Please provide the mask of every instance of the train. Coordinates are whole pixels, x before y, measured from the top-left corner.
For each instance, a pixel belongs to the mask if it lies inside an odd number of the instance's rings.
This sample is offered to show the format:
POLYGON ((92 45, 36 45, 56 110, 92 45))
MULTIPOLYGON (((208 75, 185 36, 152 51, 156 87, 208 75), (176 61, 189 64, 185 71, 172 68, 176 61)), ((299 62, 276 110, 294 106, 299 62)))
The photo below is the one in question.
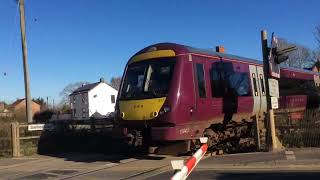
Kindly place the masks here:
MULTIPOLYGON (((126 64, 115 108, 116 121, 122 130, 122 134, 131 146, 141 146, 145 144, 155 144, 163 142, 188 142, 188 150, 197 144, 197 138, 204 136, 208 137, 208 148, 228 143, 232 146, 236 146, 246 141, 245 137, 251 137, 256 132, 260 131, 265 120, 267 109, 267 102, 265 82, 266 81, 262 61, 229 54, 223 52, 196 48, 184 45, 172 43, 159 43, 148 46, 132 56, 126 64), (254 128, 259 125, 260 129, 254 128)), ((279 108, 275 111, 282 112, 297 113, 309 108, 319 108, 319 94, 316 89, 319 84, 319 73, 302 69, 290 68, 281 68, 280 72, 281 76, 279 80, 280 91, 279 108)), ((257 140, 251 138, 251 141, 257 140)))

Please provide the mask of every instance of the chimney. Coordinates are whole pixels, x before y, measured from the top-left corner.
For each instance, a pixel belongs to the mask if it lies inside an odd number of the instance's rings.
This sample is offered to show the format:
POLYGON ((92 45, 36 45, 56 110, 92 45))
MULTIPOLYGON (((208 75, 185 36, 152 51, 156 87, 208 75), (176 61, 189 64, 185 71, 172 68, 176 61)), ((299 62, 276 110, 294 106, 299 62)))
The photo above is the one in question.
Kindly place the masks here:
POLYGON ((221 53, 225 53, 225 48, 222 46, 216 46, 216 52, 221 53))
POLYGON ((101 77, 99 82, 102 83, 104 83, 105 82, 104 78, 101 77))

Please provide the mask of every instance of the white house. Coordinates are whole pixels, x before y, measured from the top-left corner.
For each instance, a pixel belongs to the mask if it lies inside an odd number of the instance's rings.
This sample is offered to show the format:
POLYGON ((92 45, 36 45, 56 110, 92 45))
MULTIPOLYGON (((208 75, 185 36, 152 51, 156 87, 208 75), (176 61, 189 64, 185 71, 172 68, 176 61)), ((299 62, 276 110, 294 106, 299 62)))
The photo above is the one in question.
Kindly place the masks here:
POLYGON ((117 95, 117 91, 109 85, 101 78, 99 82, 83 85, 77 89, 71 94, 69 95, 70 99, 70 106, 72 110, 72 118, 76 120, 83 120, 91 118, 91 117, 96 118, 102 118, 107 117, 110 113, 114 112, 117 95))

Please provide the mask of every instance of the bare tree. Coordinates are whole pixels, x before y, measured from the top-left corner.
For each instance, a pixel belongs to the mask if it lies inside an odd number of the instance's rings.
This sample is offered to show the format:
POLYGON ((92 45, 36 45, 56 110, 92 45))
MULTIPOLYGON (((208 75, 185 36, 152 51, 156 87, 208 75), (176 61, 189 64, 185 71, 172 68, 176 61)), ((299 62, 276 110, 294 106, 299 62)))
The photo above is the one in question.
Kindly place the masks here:
POLYGON ((280 49, 284 49, 289 47, 294 46, 297 48, 296 50, 288 54, 289 57, 288 60, 283 63, 282 62, 282 66, 288 67, 303 68, 312 66, 313 62, 314 62, 312 58, 312 52, 306 47, 301 45, 288 42, 286 39, 279 38, 278 43, 278 48, 280 49))
POLYGON ((315 33, 315 38, 318 44, 319 49, 320 47, 320 26, 319 24, 316 28, 315 33))
POLYGON ((75 90, 85 84, 89 84, 90 83, 85 81, 81 81, 79 82, 71 83, 66 86, 59 94, 61 98, 61 100, 60 104, 65 104, 69 102, 69 95, 75 90))
POLYGON ((110 83, 111 86, 117 90, 119 90, 121 82, 121 78, 122 79, 119 75, 118 77, 112 77, 110 83))
POLYGON ((312 58, 314 62, 320 61, 320 50, 316 50, 312 51, 312 58))
POLYGON ((314 66, 316 66, 320 72, 320 50, 314 50, 312 53, 312 58, 314 62, 314 66))

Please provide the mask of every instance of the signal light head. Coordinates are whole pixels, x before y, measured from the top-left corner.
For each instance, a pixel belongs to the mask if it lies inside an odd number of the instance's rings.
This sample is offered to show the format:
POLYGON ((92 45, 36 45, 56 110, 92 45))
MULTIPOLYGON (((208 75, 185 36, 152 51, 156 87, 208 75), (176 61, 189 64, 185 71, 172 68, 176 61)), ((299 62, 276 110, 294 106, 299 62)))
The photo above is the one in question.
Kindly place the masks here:
POLYGON ((287 59, 288 61, 289 56, 285 55, 281 55, 279 56, 275 56, 275 61, 278 65, 279 64, 286 61, 287 59))

